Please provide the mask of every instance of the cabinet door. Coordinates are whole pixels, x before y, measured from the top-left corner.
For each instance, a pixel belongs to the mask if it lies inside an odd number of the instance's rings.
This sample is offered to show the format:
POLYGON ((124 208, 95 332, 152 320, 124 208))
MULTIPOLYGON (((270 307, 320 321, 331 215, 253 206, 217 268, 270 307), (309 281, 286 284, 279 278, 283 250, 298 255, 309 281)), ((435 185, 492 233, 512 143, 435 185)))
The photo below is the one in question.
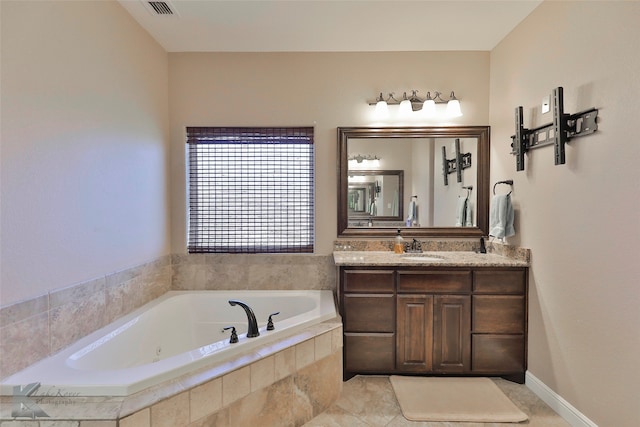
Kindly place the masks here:
POLYGON ((477 293, 502 294, 526 294, 526 269, 517 268, 515 269, 486 269, 474 271, 474 279, 473 290, 477 293))
POLYGON ((342 291, 346 293, 356 292, 371 293, 391 293, 395 292, 395 277, 394 270, 387 270, 383 269, 379 270, 373 269, 369 270, 365 269, 342 269, 342 291))
POLYGON ((395 338, 393 333, 344 333, 344 369, 345 373, 357 373, 361 372, 370 373, 390 373, 394 370, 395 342, 395 338))
POLYGON ((434 300, 434 341, 433 370, 439 372, 465 372, 470 370, 470 329, 471 319, 470 296, 436 296, 434 300))
POLYGON ((345 332, 389 332, 393 333, 395 330, 395 299, 393 294, 346 294, 343 299, 344 309, 343 319, 345 332))
POLYGON ((492 333, 523 334, 525 331, 525 295, 475 295, 473 298, 473 329, 474 333, 492 333))
POLYGON ((474 334, 473 339, 473 368, 474 372, 485 373, 513 373, 524 372, 526 368, 525 355, 525 339, 524 335, 475 334, 474 334))
POLYGON ((433 316, 433 296, 423 295, 397 295, 397 337, 396 370, 407 372, 427 372, 432 370, 433 316))
POLYGON ((472 288, 472 272, 468 270, 401 270, 398 273, 398 293, 423 293, 427 294, 438 293, 453 294, 470 292, 472 288))

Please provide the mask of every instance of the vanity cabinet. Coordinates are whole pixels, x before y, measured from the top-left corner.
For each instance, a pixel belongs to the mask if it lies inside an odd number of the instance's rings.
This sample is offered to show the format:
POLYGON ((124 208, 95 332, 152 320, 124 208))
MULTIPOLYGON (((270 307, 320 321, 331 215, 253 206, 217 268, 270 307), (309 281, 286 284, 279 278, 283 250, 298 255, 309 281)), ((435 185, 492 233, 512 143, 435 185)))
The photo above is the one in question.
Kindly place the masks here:
POLYGON ((358 373, 374 373, 499 375, 523 383, 526 367, 526 277, 526 268, 514 267, 481 267, 467 268, 445 267, 357 267, 341 266, 340 271, 340 308, 344 324, 344 376, 348 378, 358 373))
POLYGON ((384 269, 341 269, 341 301, 344 337, 344 368, 345 372, 371 373, 393 371, 395 363, 395 270, 384 269))
POLYGON ((526 269, 511 269, 509 270, 480 270, 474 272, 472 343, 472 364, 474 371, 485 373, 524 372, 526 365, 526 322, 527 318, 526 285, 526 269))
POLYGON ((470 299, 469 295, 472 285, 471 270, 401 270, 397 270, 397 370, 404 372, 464 372, 469 370, 470 362, 470 299))

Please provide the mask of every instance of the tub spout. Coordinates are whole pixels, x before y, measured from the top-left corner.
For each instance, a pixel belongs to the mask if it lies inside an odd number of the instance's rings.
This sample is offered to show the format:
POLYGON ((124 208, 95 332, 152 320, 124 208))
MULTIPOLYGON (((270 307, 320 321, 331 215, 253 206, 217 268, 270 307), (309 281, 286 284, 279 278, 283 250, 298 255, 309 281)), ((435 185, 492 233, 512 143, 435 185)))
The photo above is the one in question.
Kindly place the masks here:
POLYGON ((248 325, 247 338, 256 337, 260 335, 258 328, 256 317, 253 311, 247 304, 237 300, 230 300, 228 301, 231 306, 240 305, 244 309, 248 319, 248 325))

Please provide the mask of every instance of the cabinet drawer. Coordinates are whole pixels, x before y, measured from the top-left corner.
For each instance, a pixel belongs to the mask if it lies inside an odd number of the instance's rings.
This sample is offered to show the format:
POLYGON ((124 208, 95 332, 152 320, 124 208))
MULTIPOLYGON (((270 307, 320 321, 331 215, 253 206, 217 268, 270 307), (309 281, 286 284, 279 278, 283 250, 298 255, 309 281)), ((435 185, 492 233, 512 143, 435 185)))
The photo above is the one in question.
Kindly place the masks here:
POLYGON ((475 334, 472 339, 472 368, 474 372, 491 373, 504 373, 523 372, 525 368, 525 347, 523 335, 479 335, 475 334))
POLYGON ((472 285, 472 278, 471 271, 459 270, 454 270, 450 271, 398 271, 398 292, 425 293, 455 293, 470 292, 472 285))
POLYGON ((345 372, 373 372, 388 373, 393 371, 395 366, 395 337, 393 333, 379 334, 364 334, 344 333, 345 372))
POLYGON ((343 292, 394 292, 394 270, 343 270, 343 292))
POLYGON ((481 293, 519 294, 524 294, 526 289, 526 284, 525 269, 517 269, 513 270, 490 270, 484 271, 482 270, 474 272, 474 284, 473 288, 474 292, 481 293))
POLYGON ((473 332, 490 333, 524 333, 525 327, 525 297, 514 295, 503 296, 497 295, 473 295, 473 323, 472 328, 473 332))
POLYGON ((352 294, 344 296, 344 308, 343 312, 344 326, 344 331, 355 332, 393 332, 395 328, 395 299, 393 294, 352 294))

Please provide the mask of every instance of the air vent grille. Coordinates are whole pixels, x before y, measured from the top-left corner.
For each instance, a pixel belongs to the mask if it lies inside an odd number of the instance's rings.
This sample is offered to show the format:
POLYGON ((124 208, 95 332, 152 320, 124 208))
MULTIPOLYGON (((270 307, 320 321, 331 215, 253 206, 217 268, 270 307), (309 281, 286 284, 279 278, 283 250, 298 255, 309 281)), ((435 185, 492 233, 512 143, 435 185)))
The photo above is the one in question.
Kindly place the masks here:
POLYGON ((172 15, 175 13, 174 12, 171 7, 167 2, 161 1, 149 1, 148 4, 155 12, 156 14, 161 15, 172 15))

